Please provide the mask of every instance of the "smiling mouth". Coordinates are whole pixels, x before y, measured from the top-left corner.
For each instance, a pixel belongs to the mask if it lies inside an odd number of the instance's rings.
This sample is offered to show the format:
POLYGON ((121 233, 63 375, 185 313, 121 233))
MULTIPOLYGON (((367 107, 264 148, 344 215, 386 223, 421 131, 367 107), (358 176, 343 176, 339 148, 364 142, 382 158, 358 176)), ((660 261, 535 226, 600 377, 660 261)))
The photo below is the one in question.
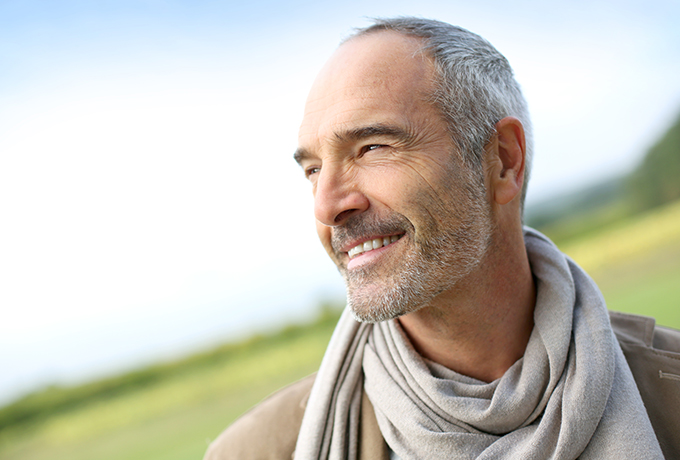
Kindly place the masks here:
POLYGON ((389 245, 399 240, 403 235, 393 235, 390 236, 368 240, 354 247, 347 252, 350 259, 355 257, 360 254, 384 247, 389 245))

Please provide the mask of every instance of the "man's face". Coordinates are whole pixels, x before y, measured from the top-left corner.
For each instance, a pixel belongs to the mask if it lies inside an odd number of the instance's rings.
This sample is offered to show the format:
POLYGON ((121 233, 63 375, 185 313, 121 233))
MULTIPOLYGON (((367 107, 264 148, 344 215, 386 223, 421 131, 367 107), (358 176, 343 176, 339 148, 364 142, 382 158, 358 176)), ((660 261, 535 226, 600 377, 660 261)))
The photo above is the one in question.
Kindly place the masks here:
POLYGON ((461 164, 440 113, 428 100, 433 88, 433 63, 419 52, 420 42, 393 32, 380 32, 351 40, 340 47, 320 74, 310 93, 299 135, 299 147, 296 157, 313 186, 318 233, 322 243, 344 277, 347 285, 348 303, 358 320, 373 322, 393 318, 415 311, 452 289, 479 264, 488 246, 492 227, 484 183, 461 164))

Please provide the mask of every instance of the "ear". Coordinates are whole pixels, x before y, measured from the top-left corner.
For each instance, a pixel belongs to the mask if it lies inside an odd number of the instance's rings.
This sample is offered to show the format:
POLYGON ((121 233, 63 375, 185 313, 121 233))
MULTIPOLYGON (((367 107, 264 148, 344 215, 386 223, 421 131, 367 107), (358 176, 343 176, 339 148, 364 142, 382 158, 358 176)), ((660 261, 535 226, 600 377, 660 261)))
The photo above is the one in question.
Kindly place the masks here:
POLYGON ((490 146, 487 171, 491 175, 489 179, 494 201, 500 205, 504 205, 521 195, 524 178, 526 146, 523 125, 517 118, 507 117, 500 120, 496 125, 496 135, 490 146))

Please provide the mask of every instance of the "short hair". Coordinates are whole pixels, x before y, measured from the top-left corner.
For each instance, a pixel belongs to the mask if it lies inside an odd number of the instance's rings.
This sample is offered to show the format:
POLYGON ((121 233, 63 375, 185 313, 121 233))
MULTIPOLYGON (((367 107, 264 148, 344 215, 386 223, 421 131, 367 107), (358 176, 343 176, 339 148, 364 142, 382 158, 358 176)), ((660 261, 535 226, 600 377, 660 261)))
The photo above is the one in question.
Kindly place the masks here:
POLYGON ((439 21, 413 17, 376 18, 373 25, 358 30, 346 40, 380 31, 389 30, 422 39, 424 43, 424 50, 433 59, 435 68, 435 89, 432 100, 447 121, 448 129, 453 141, 461 153, 464 163, 481 178, 484 148, 495 132, 495 124, 504 117, 513 116, 520 120, 524 128, 526 140, 525 172, 520 205, 523 209, 530 172, 533 147, 531 124, 527 104, 507 59, 485 39, 463 28, 439 21))

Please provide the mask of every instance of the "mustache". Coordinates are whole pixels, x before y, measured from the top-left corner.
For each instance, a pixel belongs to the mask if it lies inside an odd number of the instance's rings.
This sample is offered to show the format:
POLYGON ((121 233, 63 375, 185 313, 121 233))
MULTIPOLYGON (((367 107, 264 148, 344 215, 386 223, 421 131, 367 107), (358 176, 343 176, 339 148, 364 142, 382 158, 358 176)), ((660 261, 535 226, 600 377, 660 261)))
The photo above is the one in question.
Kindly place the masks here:
POLYGON ((404 233, 413 228, 410 222, 403 216, 397 213, 392 213, 386 216, 366 215, 363 213, 352 217, 345 222, 342 226, 332 227, 331 244, 333 250, 337 253, 342 252, 341 250, 348 242, 370 236, 404 233))

